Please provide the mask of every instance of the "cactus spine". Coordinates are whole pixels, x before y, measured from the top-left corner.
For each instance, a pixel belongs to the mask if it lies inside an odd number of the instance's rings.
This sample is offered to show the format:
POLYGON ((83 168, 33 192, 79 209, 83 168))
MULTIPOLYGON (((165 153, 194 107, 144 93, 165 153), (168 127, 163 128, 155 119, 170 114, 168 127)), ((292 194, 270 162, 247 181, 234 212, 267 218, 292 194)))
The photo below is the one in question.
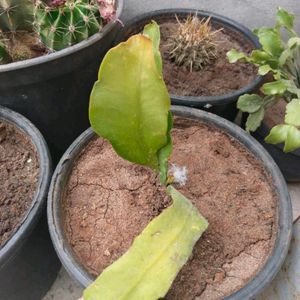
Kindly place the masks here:
POLYGON ((210 18, 200 20, 196 15, 194 16, 190 15, 183 24, 177 19, 179 28, 176 33, 170 37, 169 52, 170 59, 177 65, 185 67, 191 71, 200 71, 205 66, 211 63, 217 56, 216 45, 214 38, 215 34, 222 29, 214 31, 213 32, 210 23, 210 18))
POLYGON ((36 30, 39 34, 42 42, 51 50, 60 50, 86 39, 92 35, 100 31, 102 24, 98 5, 96 1, 92 0, 54 0, 48 5, 41 1, 36 1, 35 14, 35 20, 36 30))
POLYGON ((32 31, 33 27, 32 25, 34 20, 33 19, 33 9, 34 9, 32 0, 0 0, 0 29, 4 32, 28 31, 32 31))

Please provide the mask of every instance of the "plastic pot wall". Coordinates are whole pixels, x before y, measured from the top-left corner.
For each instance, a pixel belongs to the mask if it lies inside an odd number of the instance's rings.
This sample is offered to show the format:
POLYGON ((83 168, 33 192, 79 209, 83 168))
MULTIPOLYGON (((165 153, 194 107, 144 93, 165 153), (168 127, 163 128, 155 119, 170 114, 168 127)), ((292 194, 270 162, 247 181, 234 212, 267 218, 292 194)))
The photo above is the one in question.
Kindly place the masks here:
POLYGON ((19 114, 0 106, 0 120, 11 124, 23 132, 27 135, 35 147, 38 155, 40 169, 37 189, 31 206, 18 229, 0 250, 0 299, 17 300, 40 300, 49 289, 56 277, 60 267, 60 263, 57 257, 49 235, 45 210, 47 194, 52 172, 50 155, 45 141, 40 133, 29 121, 19 114))
MULTIPOLYGON (((75 138, 89 126, 88 115, 88 108, 89 96, 93 85, 97 78, 97 73, 102 59, 111 46, 118 30, 121 25, 117 22, 111 22, 105 26, 101 32, 73 46, 51 54, 32 59, 0 66, 0 105, 10 108, 22 114, 35 124, 42 133, 48 143, 52 157, 55 163, 75 138)), ((123 0, 117 0, 117 18, 121 14, 123 6, 123 0)))
MULTIPOLYGON (((139 16, 135 18, 127 24, 125 26, 119 33, 116 38, 115 44, 117 44, 128 39, 131 35, 142 32, 144 26, 152 20, 156 20, 158 23, 165 20, 169 20, 171 18, 175 18, 175 15, 184 19, 191 14, 196 14, 200 17, 211 17, 212 23, 220 26, 223 28, 228 28, 241 34, 252 44, 254 48, 259 48, 260 46, 257 38, 249 29, 235 21, 226 17, 210 12, 193 9, 186 9, 168 9, 153 11, 139 16)), ((247 86, 234 92, 228 94, 216 96, 201 96, 197 97, 191 96, 170 95, 172 100, 172 105, 178 105, 199 108, 218 115, 230 120, 233 121, 237 114, 236 102, 239 97, 240 96, 246 93, 251 93, 258 89, 261 85, 263 80, 262 76, 258 76, 247 86)))
MULTIPOLYGON (((204 111, 185 107, 173 106, 172 111, 176 115, 201 121, 219 128, 248 148, 260 161, 270 175, 274 185, 274 191, 278 196, 278 229, 274 248, 269 258, 259 273, 241 289, 226 298, 228 300, 252 299, 256 295, 271 281, 279 270, 286 256, 289 246, 291 236, 292 222, 292 208, 286 184, 277 166, 271 157, 257 141, 236 125, 213 114, 208 113, 204 111)), ((85 268, 77 262, 75 257, 68 243, 63 230, 61 205, 64 194, 64 188, 68 181, 74 163, 81 152, 92 139, 96 136, 90 128, 80 135, 68 149, 63 156, 56 169, 50 186, 48 198, 48 220, 51 237, 58 255, 69 274, 83 286, 88 286, 95 278, 89 274, 85 268)))

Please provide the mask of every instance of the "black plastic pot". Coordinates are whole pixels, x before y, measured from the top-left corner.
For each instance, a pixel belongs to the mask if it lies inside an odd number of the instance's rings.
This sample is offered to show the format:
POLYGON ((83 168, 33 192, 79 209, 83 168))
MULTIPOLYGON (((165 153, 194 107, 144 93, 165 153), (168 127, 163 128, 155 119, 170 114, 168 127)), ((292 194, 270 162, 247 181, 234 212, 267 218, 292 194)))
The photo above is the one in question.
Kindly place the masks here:
MULTIPOLYGON (((94 83, 97 78, 97 73, 102 59, 111 46, 119 27, 122 26, 117 22, 111 22, 105 26, 101 32, 92 36, 88 39, 66 49, 44 56, 23 61, 0 66, 0 105, 10 108, 22 114, 35 124, 42 133, 48 144, 55 164, 66 149, 80 133, 90 126, 88 119, 88 105, 90 92, 94 83)), ((117 18, 121 14, 123 6, 123 0, 117 0, 117 18)))
MULTIPOLYGON (((225 132, 245 146, 257 157, 270 175, 273 181, 275 192, 278 196, 278 230, 275 245, 271 255, 262 269, 248 284, 230 296, 226 297, 226 300, 242 300, 251 299, 261 291, 274 277, 279 270, 286 256, 289 246, 291 236, 292 222, 292 208, 286 184, 279 169, 271 157, 257 141, 236 125, 215 115, 199 110, 186 107, 175 106, 171 108, 175 115, 181 116, 193 119, 200 120, 205 123, 211 124, 225 132)), ((56 169, 50 186, 48 198, 48 220, 51 236, 58 255, 69 274, 83 286, 88 286, 95 278, 86 271, 83 266, 78 263, 65 237, 62 223, 61 208, 61 203, 64 193, 64 187, 67 182, 74 163, 80 153, 95 135, 91 128, 80 135, 69 148, 63 156, 56 169)))
POLYGON ((282 144, 275 145, 269 144, 264 141, 265 137, 269 134, 270 130, 264 123, 253 135, 263 146, 269 153, 273 158, 279 167, 285 179, 289 182, 300 182, 300 149, 289 153, 284 153, 282 144))
MULTIPOLYGON (((115 44, 117 44, 128 39, 132 35, 141 32, 145 24, 149 23, 152 20, 156 20, 158 23, 164 20, 168 20, 176 15, 180 18, 185 18, 191 14, 196 14, 201 17, 211 17, 212 23, 220 26, 223 28, 228 28, 241 34, 256 48, 261 48, 257 38, 249 29, 235 21, 226 17, 210 12, 193 9, 177 9, 168 9, 153 11, 139 16, 133 19, 120 31, 115 40, 115 44)), ((228 94, 216 96, 198 96, 200 97, 188 96, 171 95, 172 105, 178 105, 199 108, 218 115, 230 120, 233 121, 237 114, 236 102, 239 97, 240 96, 246 93, 251 93, 256 90, 262 85, 263 77, 258 76, 247 86, 234 92, 228 94)))
POLYGON ((5 122, 11 124, 23 132, 29 137, 36 149, 38 156, 40 169, 37 189, 30 208, 16 232, 12 236, 0 250, 0 299, 15 300, 40 300, 49 289, 56 277, 60 267, 60 263, 51 242, 47 226, 45 210, 46 204, 46 199, 52 172, 50 155, 45 141, 39 131, 25 118, 19 114, 10 110, 0 106, 0 120, 5 122))

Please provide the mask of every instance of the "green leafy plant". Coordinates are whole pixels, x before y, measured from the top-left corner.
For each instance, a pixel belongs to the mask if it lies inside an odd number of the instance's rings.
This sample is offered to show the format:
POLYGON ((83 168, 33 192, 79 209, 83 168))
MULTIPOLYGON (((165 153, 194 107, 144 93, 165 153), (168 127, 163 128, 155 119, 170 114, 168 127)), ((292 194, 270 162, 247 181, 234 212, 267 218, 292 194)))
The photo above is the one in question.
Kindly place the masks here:
POLYGON ((2 46, 6 51, 0 51, 0 64, 27 59, 35 56, 35 49, 42 49, 46 52, 57 51, 73 45, 87 38, 101 30, 104 22, 109 21, 115 16, 114 1, 110 0, 48 0, 0 0, 0 30, 2 46))
POLYGON ((169 53, 170 59, 174 61, 177 65, 186 67, 191 71, 198 71, 215 60, 217 55, 216 46, 215 35, 219 30, 213 31, 210 22, 210 18, 200 20, 197 15, 189 15, 187 19, 182 24, 176 15, 178 26, 178 30, 169 40, 169 53))
POLYGON ((91 124, 95 132, 109 140, 116 152, 122 157, 132 162, 150 167, 159 174, 160 182, 166 186, 167 193, 172 197, 173 204, 166 209, 157 217, 153 219, 138 237, 134 241, 130 249, 114 263, 105 269, 95 281, 83 293, 84 300, 116 299, 121 300, 154 300, 165 296, 177 274, 188 259, 196 242, 209 224, 200 214, 190 201, 169 184, 168 169, 168 159, 172 150, 172 141, 170 133, 172 126, 172 116, 170 110, 170 100, 167 89, 162 77, 162 60, 159 52, 160 34, 158 25, 153 22, 145 26, 143 34, 133 36, 109 51, 106 55, 100 67, 98 80, 95 84, 91 95, 89 112, 91 124))
POLYGON ((266 108, 275 104, 281 99, 285 100, 286 106, 285 123, 274 126, 267 137, 265 138, 266 142, 273 144, 285 143, 284 152, 294 151, 300 147, 300 49, 300 38, 294 30, 294 16, 282 8, 278 8, 277 12, 276 25, 272 28, 261 28, 254 31, 258 38, 262 47, 261 49, 252 51, 250 55, 240 52, 233 49, 227 53, 228 59, 232 63, 242 60, 252 63, 258 66, 258 74, 263 75, 271 73, 275 81, 266 83, 262 86, 261 90, 262 96, 254 94, 251 95, 247 94, 240 97, 237 105, 240 110, 249 114, 246 124, 246 131, 255 131, 261 124, 264 118, 266 108), (286 31, 288 36, 287 40, 282 37, 282 30, 286 31))

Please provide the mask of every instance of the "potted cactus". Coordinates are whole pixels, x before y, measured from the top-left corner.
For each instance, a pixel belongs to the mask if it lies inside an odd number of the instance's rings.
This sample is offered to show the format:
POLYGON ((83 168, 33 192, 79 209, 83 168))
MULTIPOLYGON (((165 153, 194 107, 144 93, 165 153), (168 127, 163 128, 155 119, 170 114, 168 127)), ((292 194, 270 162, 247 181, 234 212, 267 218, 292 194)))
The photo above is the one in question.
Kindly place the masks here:
POLYGON ((144 299, 251 299, 274 277, 288 250, 291 227, 291 207, 286 185, 276 165, 261 146, 236 125, 217 116, 203 111, 185 107, 170 107, 170 99, 162 74, 162 62, 159 50, 160 34, 157 24, 153 22, 145 26, 143 34, 134 35, 108 52, 100 66, 99 77, 91 93, 89 114, 92 127, 80 135, 64 154, 55 171, 50 187, 48 199, 48 219, 51 236, 58 254, 68 272, 86 288, 83 295, 83 300, 144 299))
POLYGON ((253 51, 250 55, 243 53, 233 49, 227 54, 230 62, 234 63, 240 60, 244 60, 257 66, 259 75, 268 75, 270 82, 265 83, 261 89, 260 94, 246 94, 240 97, 238 101, 237 106, 241 111, 247 114, 247 120, 245 124, 247 132, 255 132, 254 135, 264 146, 268 150, 280 167, 287 180, 292 181, 300 181, 300 171, 299 167, 300 161, 300 66, 299 62, 300 52, 300 38, 294 30, 294 16, 287 11, 279 7, 277 11, 277 20, 276 25, 272 28, 261 28, 254 31, 262 45, 262 49, 253 51), (281 34, 282 30, 285 30, 288 36, 287 41, 281 34))
POLYGON ((83 112, 87 112, 89 92, 97 73, 97 68, 107 50, 110 48, 118 26, 117 20, 122 10, 123 0, 116 1, 110 0, 52 0, 48 1, 32 0, 19 1, 13 0, 0 0, 0 103, 21 113, 30 119, 41 131, 45 137, 55 161, 74 138, 88 126, 88 121, 83 112))
POLYGON ((235 103, 239 96, 247 92, 253 91, 261 85, 262 77, 256 75, 256 68, 250 64, 241 63, 233 67, 227 62, 226 52, 234 46, 248 53, 259 46, 257 39, 249 29, 231 19, 209 12, 192 9, 165 9, 151 12, 137 17, 129 22, 118 35, 115 44, 125 40, 131 35, 140 32, 144 25, 153 19, 159 23, 162 37, 160 49, 164 63, 164 78, 171 95, 172 104, 196 107, 215 113, 230 120, 234 120, 237 112, 235 103))

